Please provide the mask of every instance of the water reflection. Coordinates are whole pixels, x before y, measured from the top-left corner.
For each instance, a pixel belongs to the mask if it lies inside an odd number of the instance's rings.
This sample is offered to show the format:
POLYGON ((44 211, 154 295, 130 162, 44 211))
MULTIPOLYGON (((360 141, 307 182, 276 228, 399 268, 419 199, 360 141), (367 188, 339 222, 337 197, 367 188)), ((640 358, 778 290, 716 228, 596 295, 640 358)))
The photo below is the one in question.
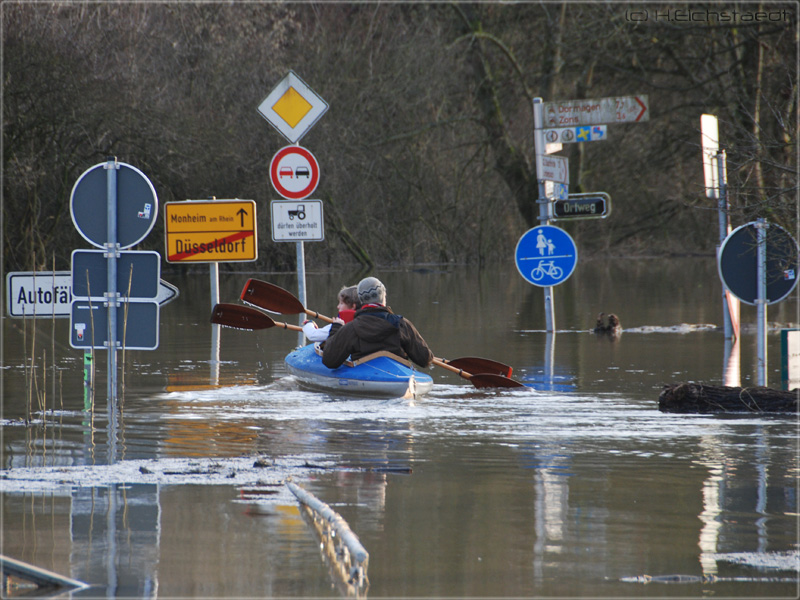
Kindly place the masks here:
POLYGON ((569 473, 569 456, 562 454, 552 454, 545 448, 539 448, 534 456, 537 463, 534 472, 534 490, 535 540, 533 548, 533 574, 539 582, 546 576, 545 566, 548 562, 550 554, 561 554, 564 550, 562 545, 568 536, 565 531, 569 523, 569 489, 567 477, 569 473))
POLYGON ((731 387, 741 387, 741 369, 740 365, 741 361, 740 352, 740 338, 727 338, 724 343, 723 385, 731 387))
MULTIPOLYGON (((184 293, 162 314, 162 349, 128 356, 125 402, 119 423, 117 470, 100 471, 109 461, 106 411, 84 412, 82 358, 66 352, 55 361, 63 372, 64 408, 34 413, 34 425, 23 424, 26 407, 24 357, 19 349, 6 347, 3 479, 4 552, 69 575, 91 577, 93 596, 184 597, 332 596, 331 579, 312 534, 281 482, 290 473, 347 519, 370 553, 370 593, 373 597, 404 596, 580 597, 662 596, 672 590, 633 589, 619 579, 635 574, 746 575, 761 567, 729 561, 736 552, 763 556, 796 551, 797 482, 796 423, 792 417, 666 415, 656 409, 662 384, 692 380, 718 384, 738 379, 747 385, 753 353, 748 334, 728 351, 718 329, 719 295, 706 283, 717 268, 712 260, 707 269, 696 262, 662 270, 645 264, 616 268, 611 278, 598 266, 578 272, 556 300, 560 331, 549 336, 541 330, 541 297, 503 272, 380 273, 399 311, 412 319, 440 355, 492 357, 514 366, 514 377, 532 385, 522 390, 491 392, 476 390, 454 375, 438 371, 433 393, 416 403, 364 399, 355 401, 300 390, 286 373, 282 360, 295 344, 294 336, 275 331, 257 333, 222 330, 219 356, 209 354, 208 300, 190 276, 181 284, 196 293, 184 293), (625 336, 614 344, 588 333, 598 311, 611 306, 627 326, 625 336), (256 457, 288 467, 280 474, 252 468, 256 457), (10 474, 33 469, 24 484, 10 474)), ((788 596, 796 590, 791 584, 762 585, 738 583, 678 590, 680 595, 788 596)), ((309 278, 309 297, 334 298, 343 278, 320 273, 309 278)), ((242 276, 222 275, 223 300, 239 297, 242 276)), ((290 290, 295 282, 283 275, 274 281, 290 290)))
POLYGON ((557 365, 555 356, 556 332, 545 332, 545 339, 544 360, 542 366, 532 365, 527 368, 527 375, 523 378, 523 382, 534 389, 539 391, 562 392, 574 391, 576 387, 574 382, 575 378, 567 365, 557 365))
POLYGON ((70 535, 71 539, 71 563, 74 576, 85 582, 105 582, 96 589, 110 599, 124 595, 135 595, 141 597, 156 597, 158 592, 158 564, 160 549, 161 517, 158 486, 140 486, 112 485, 107 487, 78 489, 72 494, 70 535))
POLYGON ((714 577, 720 573, 719 561, 736 552, 750 552, 753 557, 762 556, 773 549, 770 539, 775 535, 770 530, 770 524, 777 530, 787 525, 786 517, 797 517, 796 479, 793 474, 783 473, 770 482, 770 466, 775 464, 771 450, 770 427, 756 424, 748 442, 754 449, 752 464, 736 464, 727 450, 719 444, 719 436, 709 435, 701 438, 698 462, 708 469, 708 475, 703 484, 703 510, 699 516, 703 526, 699 535, 700 561, 703 576, 714 577), (739 548, 731 548, 731 540, 741 540, 739 548), (739 518, 730 519, 729 514, 740 514, 739 518), (781 500, 787 500, 788 504, 783 505, 781 500), (768 503, 771 489, 772 501, 768 503), (772 512, 768 510, 768 506, 773 506, 772 512), (743 515, 753 515, 749 519, 743 515), (776 508, 782 505, 787 508, 776 508))

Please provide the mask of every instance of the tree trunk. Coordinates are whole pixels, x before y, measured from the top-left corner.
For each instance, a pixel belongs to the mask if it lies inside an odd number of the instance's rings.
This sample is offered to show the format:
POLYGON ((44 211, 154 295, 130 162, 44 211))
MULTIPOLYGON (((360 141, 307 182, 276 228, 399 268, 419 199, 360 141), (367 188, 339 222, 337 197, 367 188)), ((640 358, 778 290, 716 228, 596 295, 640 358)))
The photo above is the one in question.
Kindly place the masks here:
MULTIPOLYGON (((481 23, 474 10, 470 5, 457 5, 456 8, 462 20, 464 33, 470 37, 469 46, 469 54, 477 82, 476 103, 480 111, 480 121, 487 135, 487 139, 495 160, 494 168, 507 185, 527 225, 531 228, 538 223, 539 208, 536 202, 539 196, 538 181, 535 173, 521 148, 515 145, 506 129, 506 116, 503 111, 498 94, 498 84, 488 56, 484 50, 484 38, 481 23)), ((524 81, 520 80, 520 85, 524 85, 524 81)))

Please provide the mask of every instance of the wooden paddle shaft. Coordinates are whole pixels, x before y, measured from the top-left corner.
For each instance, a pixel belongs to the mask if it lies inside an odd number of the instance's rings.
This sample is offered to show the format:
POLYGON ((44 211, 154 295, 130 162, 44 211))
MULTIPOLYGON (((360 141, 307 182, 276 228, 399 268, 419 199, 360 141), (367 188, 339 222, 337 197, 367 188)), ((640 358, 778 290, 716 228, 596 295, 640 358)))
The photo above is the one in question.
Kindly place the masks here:
POLYGON ((305 309, 305 314, 311 317, 321 319, 319 320, 325 321, 329 323, 333 323, 334 319, 321 314, 313 310, 305 309))
POLYGON ((441 359, 434 357, 432 363, 437 366, 444 368, 461 376, 467 379, 472 379, 472 374, 450 365, 445 362, 441 359))

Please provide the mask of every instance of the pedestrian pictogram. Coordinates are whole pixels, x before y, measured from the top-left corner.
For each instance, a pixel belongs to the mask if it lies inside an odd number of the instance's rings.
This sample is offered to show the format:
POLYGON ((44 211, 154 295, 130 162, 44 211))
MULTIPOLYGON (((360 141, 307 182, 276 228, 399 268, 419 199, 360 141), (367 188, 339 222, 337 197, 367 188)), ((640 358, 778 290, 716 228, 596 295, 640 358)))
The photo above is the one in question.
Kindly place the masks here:
POLYGON ((570 277, 577 263, 577 248, 570 235, 560 228, 548 225, 542 225, 534 228, 525 233, 520 239, 515 252, 516 264, 520 273, 528 282, 541 287, 547 287, 557 285, 570 277))

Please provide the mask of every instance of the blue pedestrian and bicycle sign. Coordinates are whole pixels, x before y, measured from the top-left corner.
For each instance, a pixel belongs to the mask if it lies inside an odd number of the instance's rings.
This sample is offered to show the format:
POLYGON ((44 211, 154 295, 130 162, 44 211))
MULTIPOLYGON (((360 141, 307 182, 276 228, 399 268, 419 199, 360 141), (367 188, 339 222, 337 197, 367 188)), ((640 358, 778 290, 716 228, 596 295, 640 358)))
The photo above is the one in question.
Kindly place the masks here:
POLYGON ((541 287, 546 287, 558 285, 570 277, 574 270, 577 263, 577 248, 574 241, 568 233, 560 228, 548 225, 542 225, 525 232, 518 242, 515 253, 516 266, 522 277, 532 284, 541 287))

